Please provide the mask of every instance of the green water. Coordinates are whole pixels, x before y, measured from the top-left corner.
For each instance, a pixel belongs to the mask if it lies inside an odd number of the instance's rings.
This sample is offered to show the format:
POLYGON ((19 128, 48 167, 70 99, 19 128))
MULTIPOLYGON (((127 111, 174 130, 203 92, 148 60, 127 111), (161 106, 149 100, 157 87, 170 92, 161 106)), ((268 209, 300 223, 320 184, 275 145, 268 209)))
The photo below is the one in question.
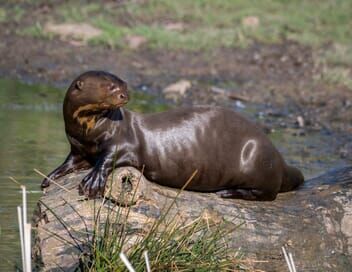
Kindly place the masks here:
MULTIPOLYGON (((61 108, 64 95, 64 90, 38 85, 30 85, 7 79, 0 79, 0 271, 14 271, 15 263, 20 264, 20 249, 16 206, 22 203, 19 186, 10 180, 10 175, 26 186, 29 193, 28 197, 29 217, 30 218, 37 201, 41 195, 40 187, 41 177, 32 170, 35 168, 46 174, 58 166, 65 158, 68 153, 69 149, 65 134, 61 108)), ((146 112, 166 109, 165 105, 159 103, 153 97, 140 93, 133 93, 128 107, 135 111, 146 112)))

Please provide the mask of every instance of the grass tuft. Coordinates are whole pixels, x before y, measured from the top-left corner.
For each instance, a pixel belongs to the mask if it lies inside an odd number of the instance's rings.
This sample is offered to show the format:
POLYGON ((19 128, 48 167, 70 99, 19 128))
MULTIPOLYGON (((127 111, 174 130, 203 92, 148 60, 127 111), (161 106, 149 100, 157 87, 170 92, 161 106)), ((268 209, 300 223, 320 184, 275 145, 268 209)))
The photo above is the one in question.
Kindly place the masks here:
POLYGON ((330 84, 344 86, 346 87, 350 90, 352 90, 352 74, 350 69, 341 67, 324 67, 323 71, 321 76, 324 81, 330 84))
POLYGON ((314 76, 316 80, 321 80, 329 84, 334 85, 344 86, 350 90, 352 90, 352 49, 351 45, 334 44, 326 49, 322 50, 316 54, 315 58, 316 66, 321 68, 318 74, 314 76))
POLYGON ((324 53, 324 58, 329 64, 339 66, 347 66, 352 65, 352 45, 348 46, 349 45, 335 44, 334 43, 333 47, 328 50, 324 53))
MULTIPOLYGON (((92 230, 88 230, 85 223, 85 233, 89 233, 87 240, 82 242, 82 237, 75 230, 71 228, 48 207, 47 208, 64 228, 73 240, 76 235, 81 238, 74 242, 61 240, 77 247, 81 253, 80 262, 80 271, 86 272, 115 271, 128 271, 120 257, 120 252, 124 253, 136 271, 145 271, 146 265, 144 256, 147 250, 151 271, 224 271, 245 270, 240 261, 241 256, 236 252, 230 252, 226 237, 238 227, 224 221, 220 223, 213 222, 207 217, 202 216, 191 222, 187 222, 178 215, 170 213, 183 189, 182 188, 172 201, 164 207, 159 218, 153 221, 147 221, 143 227, 136 228, 133 222, 132 207, 124 207, 115 203, 124 203, 120 201, 112 202, 108 201, 109 196, 105 196, 103 200, 94 200, 93 207, 94 218, 92 230)), ((83 222, 85 218, 78 214, 78 210, 73 210, 83 222)), ((125 199, 122 191, 120 198, 125 199)), ((185 185, 191 181, 196 172, 185 185)), ((134 190, 134 198, 136 193, 134 190)))
POLYGON ((35 25, 27 27, 16 32, 18 33, 18 34, 27 36, 31 36, 37 38, 48 39, 52 39, 54 35, 51 33, 45 32, 40 22, 37 22, 35 25))

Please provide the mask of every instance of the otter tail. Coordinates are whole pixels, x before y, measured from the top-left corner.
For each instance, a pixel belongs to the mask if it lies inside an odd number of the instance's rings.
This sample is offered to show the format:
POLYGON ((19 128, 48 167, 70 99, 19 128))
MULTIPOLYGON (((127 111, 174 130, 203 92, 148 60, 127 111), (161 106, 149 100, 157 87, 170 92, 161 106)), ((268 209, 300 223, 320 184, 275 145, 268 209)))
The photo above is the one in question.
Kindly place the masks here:
POLYGON ((294 167, 290 166, 286 166, 285 173, 283 178, 282 183, 280 190, 280 192, 287 192, 293 190, 299 186, 304 182, 304 177, 300 170, 294 167))

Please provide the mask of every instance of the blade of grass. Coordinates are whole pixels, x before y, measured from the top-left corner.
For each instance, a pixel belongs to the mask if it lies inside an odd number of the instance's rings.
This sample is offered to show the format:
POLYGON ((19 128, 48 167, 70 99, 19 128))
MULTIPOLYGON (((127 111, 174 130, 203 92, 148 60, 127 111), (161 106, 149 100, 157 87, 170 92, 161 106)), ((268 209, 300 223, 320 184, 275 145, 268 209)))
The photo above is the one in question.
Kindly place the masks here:
MULTIPOLYGON (((78 245, 77 240, 82 243, 83 241, 75 237, 74 237, 65 221, 58 216, 48 205, 43 202, 44 201, 39 200, 39 204, 40 203, 52 213, 54 217, 58 220, 63 227, 64 227, 68 234, 74 242, 76 245, 77 249, 83 252, 83 250, 79 244, 78 245)), ((76 231, 73 228, 71 229, 74 231, 76 231)))
POLYGON ((34 168, 33 170, 38 174, 43 177, 48 179, 49 180, 54 184, 67 192, 71 193, 69 192, 72 192, 63 186, 59 184, 44 174, 37 169, 34 168))

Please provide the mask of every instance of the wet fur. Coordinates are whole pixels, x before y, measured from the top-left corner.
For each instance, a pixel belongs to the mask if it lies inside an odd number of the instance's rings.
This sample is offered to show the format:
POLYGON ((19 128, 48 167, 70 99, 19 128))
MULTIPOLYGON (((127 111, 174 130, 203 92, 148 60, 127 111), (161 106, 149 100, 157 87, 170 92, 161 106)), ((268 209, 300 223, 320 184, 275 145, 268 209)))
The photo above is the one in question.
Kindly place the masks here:
MULTIPOLYGON (((91 72, 82 75, 73 82, 67 93, 64 105, 64 114, 66 130, 71 147, 71 151, 66 161, 48 176, 53 179, 76 170, 91 168, 90 172, 83 180, 80 186, 81 193, 94 197, 103 194, 107 177, 111 172, 113 167, 130 166, 140 169, 144 166, 144 175, 150 180, 160 184, 176 188, 181 188, 196 169, 198 173, 186 189, 202 192, 215 192, 222 197, 238 198, 250 200, 273 200, 279 192, 292 190, 304 182, 304 178, 299 170, 286 165, 282 157, 265 134, 251 122, 231 110, 218 107, 200 107, 178 108, 166 112, 150 114, 138 114, 120 107, 107 108, 103 101, 87 101, 90 99, 84 96, 85 84, 81 87, 81 96, 72 96, 78 83, 88 81, 87 97, 94 87, 99 92, 105 92, 105 89, 97 87, 110 80, 121 87, 121 91, 127 96, 127 90, 123 81, 112 75, 101 72, 91 72), (94 80, 105 82, 94 86, 94 80)), ((42 186, 49 186, 49 179, 44 179, 42 186)), ((110 97, 108 91, 106 96, 110 97)))

